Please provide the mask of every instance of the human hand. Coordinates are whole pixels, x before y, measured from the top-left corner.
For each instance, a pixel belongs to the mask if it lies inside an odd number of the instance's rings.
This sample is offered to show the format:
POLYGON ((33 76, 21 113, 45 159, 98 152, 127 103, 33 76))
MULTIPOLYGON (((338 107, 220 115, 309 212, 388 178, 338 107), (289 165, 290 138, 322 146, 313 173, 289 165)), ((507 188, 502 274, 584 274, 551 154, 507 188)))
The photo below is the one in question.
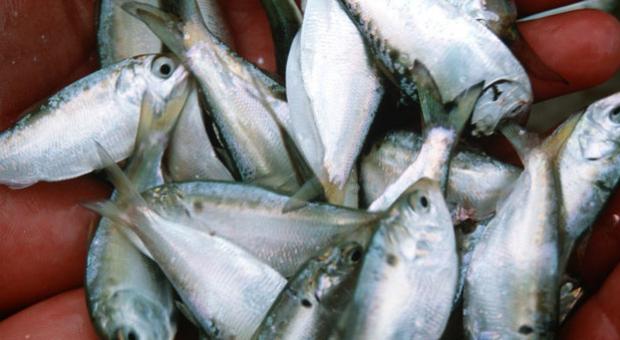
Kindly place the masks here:
MULTIPOLYGON (((33 338, 96 338, 88 317, 82 287, 88 239, 98 216, 78 206, 82 202, 103 199, 109 195, 110 188, 89 175, 78 179, 57 183, 42 183, 26 189, 16 191, 0 186, 0 317, 5 317, 24 307, 38 303, 0 322, 0 335, 4 338, 23 338, 28 334, 33 338)), ((14 123, 19 113, 43 98, 98 68, 96 53, 95 24, 98 2, 94 0, 58 0, 42 6, 34 0, 0 2, 0 80, 0 129, 5 129, 14 123)), ((546 64, 567 80, 568 84, 532 79, 536 98, 540 100, 590 87, 609 79, 620 67, 620 25, 615 18, 598 11, 582 11, 520 24, 521 33, 546 64)), ((275 71, 270 31, 258 0, 222 0, 236 40, 236 49, 252 61, 264 60, 263 68, 275 71)), ((620 259, 620 230, 614 213, 620 214, 620 194, 616 197, 601 219, 608 226, 595 233, 582 261, 584 277, 597 277, 588 285, 595 289, 620 259), (604 247, 599 244, 611 244, 616 247, 604 247)), ((609 310, 620 298, 609 293, 620 289, 620 268, 610 278, 603 291, 605 307, 600 302, 588 302, 567 325, 566 337, 589 333, 609 339, 617 335, 614 329, 620 329, 620 311, 609 310), (601 311, 607 312, 607 318, 601 318, 601 311)), ((518 5, 521 13, 530 13, 575 1, 559 0, 519 0, 518 5)))

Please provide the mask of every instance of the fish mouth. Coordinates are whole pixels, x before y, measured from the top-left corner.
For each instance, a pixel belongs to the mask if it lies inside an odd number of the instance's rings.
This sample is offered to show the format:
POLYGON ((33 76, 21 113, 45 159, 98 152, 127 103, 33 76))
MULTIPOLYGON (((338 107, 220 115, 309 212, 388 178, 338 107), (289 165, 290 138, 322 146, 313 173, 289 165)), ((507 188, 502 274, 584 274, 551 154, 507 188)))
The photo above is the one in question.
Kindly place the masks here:
POLYGON ((493 133, 499 123, 503 120, 517 118, 526 113, 529 109, 533 100, 531 92, 516 82, 503 80, 494 82, 486 86, 475 107, 471 122, 476 126, 472 134, 477 135, 489 135, 493 133))
POLYGON ((148 339, 145 337, 141 337, 137 331, 132 328, 127 326, 123 326, 112 333, 115 335, 114 339, 117 340, 137 340, 148 339))

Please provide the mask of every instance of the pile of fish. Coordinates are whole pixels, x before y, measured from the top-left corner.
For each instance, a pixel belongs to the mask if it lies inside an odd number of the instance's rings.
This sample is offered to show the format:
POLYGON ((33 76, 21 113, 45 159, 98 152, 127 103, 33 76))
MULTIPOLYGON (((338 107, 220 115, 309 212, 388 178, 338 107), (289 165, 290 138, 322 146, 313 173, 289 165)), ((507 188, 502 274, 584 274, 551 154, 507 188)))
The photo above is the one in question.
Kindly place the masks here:
MULTIPOLYGON (((103 216, 89 248, 86 273, 87 300, 92 319, 101 336, 108 339, 173 339, 180 313, 196 325, 205 337, 220 339, 430 339, 463 337, 479 339, 550 338, 580 294, 564 276, 574 242, 590 227, 620 178, 620 93, 601 99, 567 120, 545 139, 517 125, 532 105, 532 91, 526 72, 507 46, 522 42, 515 28, 516 12, 512 1, 392 0, 309 0, 302 2, 303 16, 293 0, 262 0, 273 30, 280 78, 270 75, 238 55, 216 0, 141 3, 104 0, 100 9, 99 36, 102 69, 68 86, 0 135, 0 183, 20 188, 41 181, 59 181, 103 169, 116 189, 110 201, 86 204, 103 216), (478 136, 497 133, 507 136, 522 160, 523 168, 500 162, 471 146, 478 136), (399 122, 420 120, 423 129, 399 122), (124 172, 115 164, 126 159, 124 172)), ((541 64, 539 74, 558 77, 541 64)))

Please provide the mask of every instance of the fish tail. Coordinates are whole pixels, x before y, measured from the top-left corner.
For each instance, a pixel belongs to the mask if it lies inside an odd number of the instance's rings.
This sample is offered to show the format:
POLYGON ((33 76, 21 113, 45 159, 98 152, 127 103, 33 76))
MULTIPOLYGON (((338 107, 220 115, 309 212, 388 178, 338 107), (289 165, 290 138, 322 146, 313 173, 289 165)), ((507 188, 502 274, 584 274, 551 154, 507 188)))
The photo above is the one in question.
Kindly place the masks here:
POLYGON ((184 42, 184 34, 183 29, 184 23, 182 19, 171 14, 163 11, 154 6, 133 1, 122 4, 123 10, 145 23, 162 41, 174 53, 179 56, 183 56, 186 49, 184 42))
POLYGON ((458 135, 462 131, 473 112, 476 103, 481 94, 484 87, 484 82, 480 82, 465 90, 450 102, 445 102, 440 93, 439 89, 427 67, 419 61, 415 61, 413 69, 413 74, 417 88, 419 98, 423 116, 423 121, 426 129, 433 127, 440 126, 453 129, 458 135))

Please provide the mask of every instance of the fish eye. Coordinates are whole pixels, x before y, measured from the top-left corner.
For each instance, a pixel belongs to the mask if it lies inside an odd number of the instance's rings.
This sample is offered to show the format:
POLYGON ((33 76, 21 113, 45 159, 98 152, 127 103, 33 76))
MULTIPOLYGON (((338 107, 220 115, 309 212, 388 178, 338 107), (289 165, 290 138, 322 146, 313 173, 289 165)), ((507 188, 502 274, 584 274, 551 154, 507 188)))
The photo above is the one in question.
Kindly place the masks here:
POLYGON ((409 202, 410 207, 414 209, 414 211, 419 212, 426 212, 429 210, 430 206, 430 201, 428 197, 428 196, 421 192, 417 191, 410 195, 408 200, 409 202))
POLYGON ((618 107, 614 107, 611 111, 610 109, 609 116, 610 120, 616 123, 620 123, 620 106, 616 106, 618 107))
POLYGON ((356 248, 352 249, 348 255, 349 260, 353 263, 356 263, 360 261, 362 257, 362 252, 360 248, 361 247, 354 247, 356 248))
POLYGON ((151 68, 151 72, 161 79, 166 79, 170 77, 176 67, 176 63, 170 58, 162 56, 155 59, 152 64, 151 68))

